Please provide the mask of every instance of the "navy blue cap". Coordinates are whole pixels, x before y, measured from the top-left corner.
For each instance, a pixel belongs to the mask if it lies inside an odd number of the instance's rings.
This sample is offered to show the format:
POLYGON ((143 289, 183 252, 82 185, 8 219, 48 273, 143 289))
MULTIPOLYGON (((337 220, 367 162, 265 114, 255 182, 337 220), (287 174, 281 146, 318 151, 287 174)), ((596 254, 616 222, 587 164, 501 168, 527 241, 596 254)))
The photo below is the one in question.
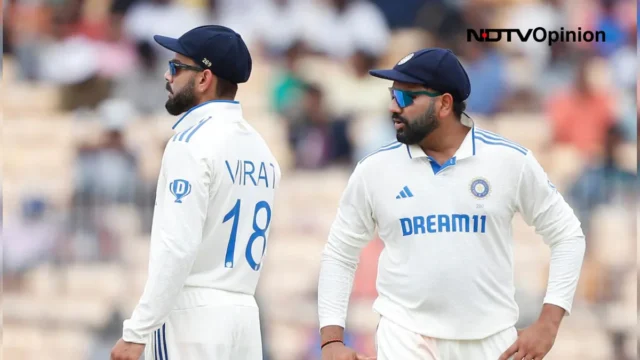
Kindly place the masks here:
POLYGON ((231 29, 218 25, 207 25, 194 28, 177 39, 159 35, 154 35, 154 40, 163 47, 190 58, 204 69, 210 69, 212 73, 221 78, 236 84, 245 82, 249 79, 252 67, 252 60, 248 49, 240 35, 231 29))
POLYGON ((449 49, 433 48, 427 48, 410 54, 403 58, 395 65, 393 69, 383 70, 372 70, 368 72, 372 75, 379 78, 406 83, 419 84, 437 91, 444 93, 450 93, 455 101, 464 101, 469 97, 471 90, 470 82, 467 73, 455 55, 449 49))

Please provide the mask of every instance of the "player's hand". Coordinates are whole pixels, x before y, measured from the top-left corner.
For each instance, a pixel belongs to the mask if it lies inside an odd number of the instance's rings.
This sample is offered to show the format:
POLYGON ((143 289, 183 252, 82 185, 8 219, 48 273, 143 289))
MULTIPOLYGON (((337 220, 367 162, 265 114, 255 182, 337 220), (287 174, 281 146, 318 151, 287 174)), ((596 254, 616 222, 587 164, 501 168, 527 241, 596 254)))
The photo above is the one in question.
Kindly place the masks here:
POLYGON ((356 353, 355 351, 345 346, 344 344, 338 342, 326 345, 322 350, 322 360, 376 360, 376 357, 368 357, 364 355, 356 353))
POLYGON ((126 342, 122 339, 120 339, 113 348, 111 352, 111 360, 139 360, 142 355, 144 351, 145 345, 141 344, 126 342))
POLYGON ((515 343, 510 347, 500 356, 499 360, 506 360, 510 359, 517 360, 542 360, 551 349, 555 341, 558 331, 558 327, 548 322, 539 320, 524 330, 518 330, 518 337, 515 343))

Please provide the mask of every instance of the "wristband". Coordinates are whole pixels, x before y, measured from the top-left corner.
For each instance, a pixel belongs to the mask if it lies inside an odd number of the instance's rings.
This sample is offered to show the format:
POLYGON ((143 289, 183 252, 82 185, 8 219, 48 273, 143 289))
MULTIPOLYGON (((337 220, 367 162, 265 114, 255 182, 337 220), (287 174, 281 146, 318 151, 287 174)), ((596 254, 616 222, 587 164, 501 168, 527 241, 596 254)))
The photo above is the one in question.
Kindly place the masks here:
POLYGON ((344 344, 343 340, 338 339, 335 339, 327 341, 321 345, 321 350, 327 345, 333 343, 339 342, 344 344))

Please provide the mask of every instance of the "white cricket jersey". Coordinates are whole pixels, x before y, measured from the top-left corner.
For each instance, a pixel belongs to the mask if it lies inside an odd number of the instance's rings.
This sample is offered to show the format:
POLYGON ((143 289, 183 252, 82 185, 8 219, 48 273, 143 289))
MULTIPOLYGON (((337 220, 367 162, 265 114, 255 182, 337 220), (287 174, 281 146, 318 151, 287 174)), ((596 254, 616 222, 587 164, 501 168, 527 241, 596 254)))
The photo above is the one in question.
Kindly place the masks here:
POLYGON ((396 142, 384 147, 361 161, 354 171, 343 194, 323 255, 319 287, 319 313, 320 327, 331 325, 345 326, 347 306, 360 251, 371 240, 376 229, 385 246, 379 258, 377 282, 378 297, 374 303, 375 311, 409 330, 426 336, 443 339, 482 339, 515 325, 518 318, 518 308, 515 299, 512 226, 513 215, 518 211, 527 223, 533 226, 551 248, 551 268, 545 302, 559 306, 570 312, 584 254, 585 242, 578 219, 529 150, 502 137, 474 126, 470 118, 464 116, 462 122, 471 128, 454 157, 440 166, 417 145, 409 146, 396 142))
POLYGON ((244 120, 240 104, 235 101, 210 101, 195 107, 181 117, 174 127, 176 134, 168 141, 162 161, 158 182, 150 245, 149 275, 142 297, 131 318, 124 323, 124 340, 139 343, 146 343, 148 335, 162 325, 175 305, 176 300, 182 291, 198 289, 216 289, 253 298, 259 278, 272 218, 274 195, 281 177, 280 167, 263 138, 244 120))

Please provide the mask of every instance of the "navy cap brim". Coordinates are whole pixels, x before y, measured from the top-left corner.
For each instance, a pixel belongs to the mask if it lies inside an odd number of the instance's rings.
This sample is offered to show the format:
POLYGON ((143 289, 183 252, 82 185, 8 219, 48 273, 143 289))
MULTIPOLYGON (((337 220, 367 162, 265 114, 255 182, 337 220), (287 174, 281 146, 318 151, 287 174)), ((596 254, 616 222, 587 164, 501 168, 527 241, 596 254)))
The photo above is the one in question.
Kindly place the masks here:
POLYGON ((408 83, 417 84, 423 84, 424 82, 418 79, 393 69, 387 69, 385 70, 370 70, 369 73, 372 76, 388 80, 408 83))
POLYGON ((187 56, 186 51, 180 44, 178 40, 178 39, 168 37, 159 35, 154 35, 154 40, 163 47, 174 52, 187 56))

